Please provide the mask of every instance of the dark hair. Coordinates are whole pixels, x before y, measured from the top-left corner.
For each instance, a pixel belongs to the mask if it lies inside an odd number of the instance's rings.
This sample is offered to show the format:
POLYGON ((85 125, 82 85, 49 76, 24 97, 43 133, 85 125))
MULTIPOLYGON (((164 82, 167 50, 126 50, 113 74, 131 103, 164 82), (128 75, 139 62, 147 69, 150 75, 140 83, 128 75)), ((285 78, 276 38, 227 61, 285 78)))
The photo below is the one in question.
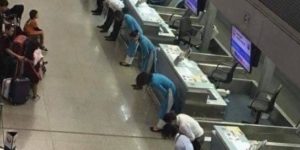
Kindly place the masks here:
POLYGON ((176 120, 176 116, 178 116, 173 112, 172 112, 165 114, 165 116, 163 118, 163 119, 166 123, 170 123, 175 120, 176 120))
POLYGON ((36 17, 38 13, 38 11, 33 9, 33 11, 32 9, 29 13, 30 19, 32 19, 36 18, 36 17))
POLYGON ((166 124, 161 131, 161 134, 163 138, 174 138, 178 132, 179 129, 178 128, 176 125, 168 124, 166 124))
POLYGON ((0 0, 0 7, 7 6, 9 5, 7 4, 9 4, 7 0, 0 0))
POLYGON ((33 60, 33 54, 36 49, 38 49, 39 45, 38 41, 37 40, 27 39, 25 43, 24 44, 25 57, 29 58, 29 59, 33 60))
POLYGON ((138 87, 142 87, 146 84, 147 84, 151 81, 152 77, 152 74, 146 73, 147 72, 143 72, 139 74, 136 78, 136 84, 138 87))
POLYGON ((135 37, 138 36, 139 32, 138 30, 133 30, 135 31, 130 32, 129 36, 131 37, 135 37))

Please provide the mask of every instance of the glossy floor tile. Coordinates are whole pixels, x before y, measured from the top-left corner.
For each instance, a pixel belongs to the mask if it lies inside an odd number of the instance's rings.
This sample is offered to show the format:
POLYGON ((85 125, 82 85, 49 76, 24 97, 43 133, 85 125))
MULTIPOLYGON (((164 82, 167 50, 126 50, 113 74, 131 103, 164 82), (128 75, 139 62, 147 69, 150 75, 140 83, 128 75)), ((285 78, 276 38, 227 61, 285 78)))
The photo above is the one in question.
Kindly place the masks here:
MULTIPOLYGON (((19 136, 17 140, 18 149, 29 150, 41 149, 45 150, 104 149, 110 150, 117 149, 128 149, 132 150, 137 149, 149 150, 158 149, 172 149, 172 141, 161 139, 160 135, 150 132, 148 127, 156 121, 156 107, 149 97, 144 91, 134 91, 130 86, 134 81, 137 72, 136 68, 126 68, 119 66, 119 61, 123 59, 125 47, 124 42, 119 39, 115 42, 108 42, 104 40, 104 35, 95 27, 104 21, 103 17, 91 15, 90 10, 94 8, 95 0, 27 0, 21 2, 25 4, 25 9, 22 22, 26 21, 28 17, 28 13, 30 9, 38 9, 40 18, 39 24, 46 34, 45 38, 47 47, 50 51, 45 53, 45 57, 49 62, 46 75, 39 85, 39 94, 42 99, 35 101, 28 101, 25 105, 19 106, 15 106, 5 105, 3 112, 3 123, 5 129, 14 129, 19 131, 19 136)), ((17 0, 11 0, 11 5, 15 3, 21 3, 17 0)))

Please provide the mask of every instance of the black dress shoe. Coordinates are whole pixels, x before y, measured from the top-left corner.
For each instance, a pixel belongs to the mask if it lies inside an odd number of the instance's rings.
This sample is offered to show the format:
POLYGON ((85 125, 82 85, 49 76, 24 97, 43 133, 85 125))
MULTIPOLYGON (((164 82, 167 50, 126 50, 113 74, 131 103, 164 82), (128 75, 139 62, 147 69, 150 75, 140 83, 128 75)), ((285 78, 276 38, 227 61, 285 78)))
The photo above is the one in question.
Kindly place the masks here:
POLYGON ((101 12, 94 12, 93 15, 101 15, 101 12))
POLYGON ((155 132, 161 132, 163 130, 161 129, 155 129, 154 127, 150 127, 150 131, 155 132))
POLYGON ((131 65, 124 62, 123 62, 118 63, 122 66, 127 67, 129 67, 131 65))
POLYGON ((104 25, 99 26, 101 25, 99 25, 96 27, 100 29, 104 28, 104 25))
POLYGON ((94 9, 96 10, 91 10, 92 13, 101 12, 99 9, 94 9))
POLYGON ((116 38, 109 37, 111 38, 107 38, 104 40, 109 41, 116 41, 116 38))
POLYGON ((103 29, 99 32, 103 33, 109 31, 107 30, 103 29))
POLYGON ((113 37, 110 36, 104 36, 104 38, 109 39, 113 37))
POLYGON ((142 90, 144 88, 139 86, 136 85, 136 84, 132 84, 134 85, 130 85, 134 88, 132 89, 138 90, 142 90))

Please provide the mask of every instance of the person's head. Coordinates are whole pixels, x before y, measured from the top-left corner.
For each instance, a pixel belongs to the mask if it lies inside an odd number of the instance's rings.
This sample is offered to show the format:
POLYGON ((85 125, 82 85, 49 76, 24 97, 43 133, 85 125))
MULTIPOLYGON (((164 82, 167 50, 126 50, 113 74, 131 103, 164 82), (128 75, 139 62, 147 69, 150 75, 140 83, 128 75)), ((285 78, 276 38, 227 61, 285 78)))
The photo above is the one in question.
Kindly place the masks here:
POLYGON ((152 78, 152 74, 146 73, 147 72, 143 72, 139 74, 136 78, 136 85, 141 88, 145 85, 150 83, 150 82, 152 78))
POLYGON ((116 11, 115 14, 115 19, 118 21, 122 21, 123 17, 124 14, 120 11, 116 11))
POLYGON ((167 123, 171 123, 176 120, 176 116, 178 116, 173 112, 169 112, 171 113, 167 113, 163 118, 163 120, 167 123))
POLYGON ((178 130, 179 130, 177 126, 172 124, 166 124, 161 131, 161 134, 163 138, 167 138, 171 139, 175 137, 178 132, 178 130))
POLYGON ((140 34, 139 36, 139 31, 137 30, 130 32, 129 36, 130 36, 133 41, 138 41, 140 34))
POLYGON ((7 10, 8 8, 8 6, 9 4, 7 0, 0 0, 0 13, 1 13, 7 10))
POLYGON ((30 19, 34 19, 38 18, 38 11, 33 9, 33 11, 32 9, 29 13, 30 19))

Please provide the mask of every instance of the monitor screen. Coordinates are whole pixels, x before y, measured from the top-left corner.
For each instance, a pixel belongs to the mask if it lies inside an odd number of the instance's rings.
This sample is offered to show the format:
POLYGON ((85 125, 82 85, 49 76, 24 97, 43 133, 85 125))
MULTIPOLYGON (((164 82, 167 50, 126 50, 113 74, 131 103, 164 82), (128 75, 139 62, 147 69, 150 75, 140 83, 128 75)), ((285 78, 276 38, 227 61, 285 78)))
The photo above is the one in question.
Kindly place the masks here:
POLYGON ((238 61, 238 62, 246 71, 251 72, 251 44, 250 40, 247 39, 237 28, 233 26, 232 28, 231 43, 231 49, 233 57, 238 61))
POLYGON ((198 0, 185 0, 185 6, 193 12, 194 14, 198 15, 198 11, 199 13, 198 8, 198 0))

